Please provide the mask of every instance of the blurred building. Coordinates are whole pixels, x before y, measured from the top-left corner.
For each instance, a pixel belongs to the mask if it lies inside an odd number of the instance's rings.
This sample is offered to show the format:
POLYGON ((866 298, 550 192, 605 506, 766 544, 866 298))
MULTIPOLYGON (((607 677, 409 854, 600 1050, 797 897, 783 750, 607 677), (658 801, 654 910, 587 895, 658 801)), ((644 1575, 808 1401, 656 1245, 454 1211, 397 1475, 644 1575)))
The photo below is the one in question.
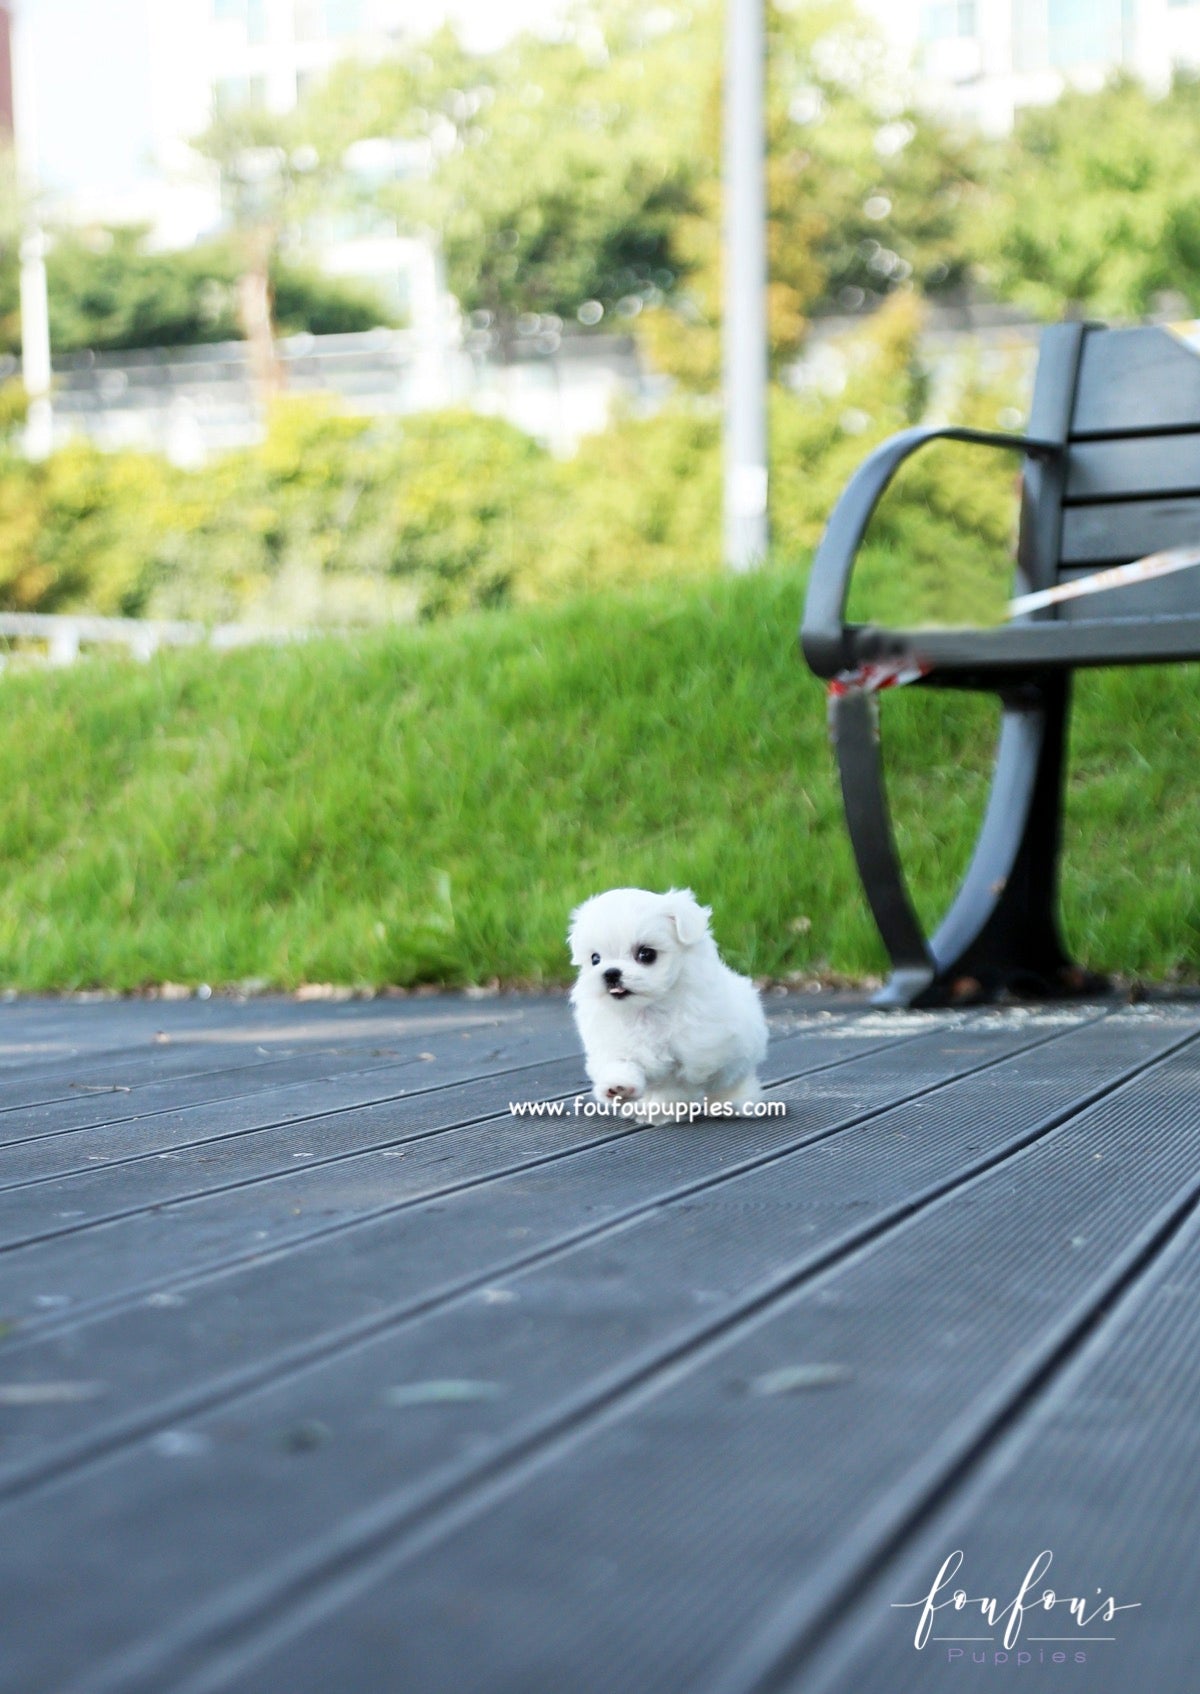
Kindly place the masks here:
MULTIPOLYGON (((474 48, 494 48, 516 29, 550 17, 561 0, 511 0, 501 9, 479 0, 352 0, 111 0, 112 10, 88 10, 88 0, 38 0, 34 76, 51 109, 45 132, 56 145, 40 163, 56 217, 84 225, 137 222, 149 226, 153 246, 184 248, 221 228, 224 212, 218 174, 189 144, 217 114, 253 105, 284 115, 343 58, 385 55, 449 18, 474 48), (120 56, 124 121, 133 138, 116 170, 86 170, 80 138, 105 121, 111 70, 120 56), (80 18, 92 25, 90 37, 80 40, 80 18)), ((582 435, 603 427, 618 396, 635 405, 655 405, 663 386, 643 370, 627 337, 561 335, 541 321, 498 357, 475 335, 461 335, 456 304, 446 292, 435 244, 372 208, 369 193, 363 210, 329 214, 303 231, 307 253, 331 274, 370 283, 405 327, 345 336, 295 337, 279 348, 290 392, 330 394, 360 414, 387 415, 455 404, 506 417, 562 454, 571 452, 582 435)), ((79 433, 105 445, 162 449, 182 465, 261 437, 262 416, 243 345, 235 344, 112 355, 73 354, 54 359, 56 441, 79 433)), ((354 143, 341 163, 367 187, 420 176, 433 169, 435 143, 378 137, 354 143)))
POLYGON ((158 143, 169 148, 203 128, 211 112, 258 104, 280 114, 291 109, 301 95, 342 57, 385 51, 413 15, 407 0, 149 0, 152 82, 157 94, 154 120, 158 143))
POLYGON ((1174 69, 1200 69, 1200 0, 863 0, 905 60, 914 65, 916 96, 923 102, 969 118, 993 134, 1009 130, 1020 107, 1052 102, 1068 86, 1095 88, 1116 71, 1129 71, 1156 88, 1166 88, 1174 69))
MULTIPOLYGON (((159 211, 154 220, 155 238, 164 246, 184 246, 221 225, 220 182, 188 146, 214 116, 253 106, 283 115, 342 58, 384 55, 407 33, 412 14, 411 0, 148 0, 152 145, 159 176, 159 211)), ((390 309, 408 315, 428 309, 436 280, 430 273, 432 258, 425 244, 404 238, 385 218, 360 219, 355 226, 329 227, 315 233, 319 256, 332 272, 373 283, 390 309)), ((370 182, 422 175, 429 167, 428 149, 383 138, 354 147, 346 165, 370 182)))

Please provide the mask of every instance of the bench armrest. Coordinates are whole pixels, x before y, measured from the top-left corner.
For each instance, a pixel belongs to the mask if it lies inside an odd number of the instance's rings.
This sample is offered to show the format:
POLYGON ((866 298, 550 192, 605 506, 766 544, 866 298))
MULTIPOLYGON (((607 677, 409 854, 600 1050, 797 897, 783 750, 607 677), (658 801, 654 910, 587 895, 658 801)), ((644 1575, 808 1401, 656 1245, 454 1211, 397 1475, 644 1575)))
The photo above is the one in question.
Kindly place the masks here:
POLYGON ((937 428, 915 427, 899 433, 877 447, 850 478, 832 513, 814 557, 801 630, 801 645, 808 664, 820 676, 831 677, 855 663, 849 647, 845 610, 855 558, 876 505, 902 462, 930 440, 949 439, 1015 450, 1032 457, 1054 456, 1064 451, 1061 444, 1017 435, 952 426, 937 428))

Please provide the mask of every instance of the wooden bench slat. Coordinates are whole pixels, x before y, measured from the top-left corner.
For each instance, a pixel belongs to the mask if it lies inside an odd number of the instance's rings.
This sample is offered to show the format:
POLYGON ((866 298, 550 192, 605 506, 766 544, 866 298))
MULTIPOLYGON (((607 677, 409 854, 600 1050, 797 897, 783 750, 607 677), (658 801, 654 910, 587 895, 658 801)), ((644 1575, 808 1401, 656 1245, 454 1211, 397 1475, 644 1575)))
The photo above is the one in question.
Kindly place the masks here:
POLYGON ((1067 466, 1066 497, 1067 504, 1119 499, 1140 496, 1146 498, 1200 494, 1200 431, 1167 436, 1149 436, 1071 444, 1067 466))
POLYGON ((1174 497, 1143 501, 1126 501, 1065 508, 1062 519, 1061 568, 1108 565, 1126 562, 1166 548, 1200 544, 1200 497, 1174 497))
POLYGON ((1072 424, 1072 435, 1140 429, 1194 429, 1200 414, 1200 356, 1185 340, 1165 328, 1148 326, 1107 333, 1091 331, 1084 338, 1072 424))
MULTIPOLYGON (((1194 615, 1200 586, 1200 566, 1189 570, 1153 579, 1142 583, 1062 602, 1056 616, 1063 621, 1162 618, 1185 618, 1194 615)), ((1094 571, 1090 568, 1065 568, 1060 574, 1060 582, 1064 584, 1092 576, 1094 571)))

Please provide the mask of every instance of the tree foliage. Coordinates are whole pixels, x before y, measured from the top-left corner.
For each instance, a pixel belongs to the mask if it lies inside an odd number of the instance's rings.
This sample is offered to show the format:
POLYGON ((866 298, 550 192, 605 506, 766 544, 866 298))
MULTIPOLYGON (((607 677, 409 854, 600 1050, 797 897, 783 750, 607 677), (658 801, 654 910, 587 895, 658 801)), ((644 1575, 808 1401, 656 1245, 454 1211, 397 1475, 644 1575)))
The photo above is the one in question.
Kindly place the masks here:
MULTIPOLYGON (((52 345, 57 353, 91 348, 97 352, 234 340, 241 334, 235 299, 240 260, 230 239, 213 239, 186 250, 166 253, 147 250, 144 230, 128 226, 109 229, 61 232, 49 251, 47 265, 52 345)), ((280 333, 337 333, 368 329, 388 320, 387 308, 369 289, 323 275, 317 269, 276 256, 271 271, 277 325, 280 333)))
MULTIPOLYGON (((442 245, 449 285, 469 315, 472 349, 505 350, 513 338, 579 322, 636 331, 660 366, 696 389, 713 384, 719 366, 722 23, 721 1, 582 0, 553 38, 524 34, 493 54, 468 54, 449 28, 374 62, 345 62, 283 118, 254 108, 217 115, 196 146, 220 170, 230 226, 225 237, 184 254, 152 254, 138 230, 60 233, 49 256, 54 347, 120 348, 223 338, 246 326, 246 299, 238 316, 238 279, 252 273, 280 331, 364 328, 383 314, 363 293, 322 278, 298 262, 304 235, 330 227, 428 229, 442 245)), ((878 34, 838 0, 776 0, 769 6, 768 189, 771 347, 776 368, 796 355, 814 312, 867 310, 894 292, 937 293, 975 280, 1047 317, 1072 309, 1129 317, 1154 309, 1163 295, 1200 310, 1200 82, 1180 76, 1164 97, 1125 77, 1099 93, 1067 92, 1056 105, 1025 110, 1008 142, 986 143, 906 105, 878 34)), ((0 158, 0 343, 18 343, 15 202, 10 170, 0 158)))
MULTIPOLYGON (((917 287, 930 294, 960 285, 970 265, 963 234, 963 210, 980 185, 981 149, 976 141, 903 104, 876 33, 842 6, 818 1, 805 7, 770 7, 767 110, 768 330, 773 364, 777 367, 798 354, 812 313, 824 309, 858 310, 876 305, 892 293, 917 287)), ((683 286, 648 317, 645 329, 658 362, 699 387, 716 383, 721 362, 720 166, 721 90, 719 60, 710 67, 704 149, 697 173, 693 206, 675 229, 672 250, 683 286)))
MULTIPOLYGON (((135 226, 59 231, 46 255, 51 339, 54 352, 107 351, 207 343, 241 338, 235 295, 240 261, 229 240, 218 237, 177 252, 148 251, 145 230, 135 226)), ((324 274, 313 265, 277 256, 270 272, 279 333, 350 333, 391 321, 390 309, 371 288, 324 274)), ((19 288, 15 250, 7 259, 0 249, 0 349, 14 354, 20 347, 19 288)))
MULTIPOLYGON (((646 336, 659 364, 695 386, 710 386, 718 364, 722 6, 713 0, 645 7, 640 0, 588 0, 554 40, 524 34, 497 54, 470 59, 446 32, 406 61, 344 66, 309 104, 307 122, 326 148, 374 134, 423 138, 432 164, 428 182, 395 184, 380 197, 402 220, 429 224, 441 239, 450 284, 482 342, 506 343, 522 321, 550 318, 635 329, 646 336)), ((879 36, 832 0, 770 10, 769 183, 772 348, 778 364, 796 353, 812 310, 848 299, 863 307, 913 284, 935 290, 961 281, 969 259, 961 238, 962 211, 979 178, 976 147, 898 100, 879 36)))
POLYGON ((238 321, 247 344, 251 368, 261 396, 267 400, 282 387, 283 375, 274 347, 279 329, 272 276, 279 264, 285 239, 324 204, 337 168, 305 138, 302 112, 277 114, 261 106, 249 105, 229 111, 215 111, 205 132, 193 139, 192 148, 218 170, 230 245, 237 257, 236 297, 238 321))
POLYGON ((358 139, 389 135, 425 145, 428 174, 370 188, 374 205, 391 211, 402 224, 430 227, 442 245, 450 287, 479 330, 504 344, 523 316, 551 314, 573 323, 581 306, 628 314, 678 281, 669 254, 675 223, 688 209, 704 117, 702 95, 715 47, 712 7, 645 10, 620 0, 600 0, 580 10, 576 27, 554 41, 527 34, 491 55, 467 56, 447 29, 401 60, 342 65, 309 103, 308 121, 319 146, 345 149, 358 139))
POLYGON ((1013 137, 999 154, 990 192, 972 234, 985 278, 998 292, 1049 319, 1070 312, 1120 318, 1136 317, 1155 309, 1164 294, 1192 312, 1200 310, 1200 79, 1180 75, 1166 94, 1157 96, 1132 77, 1120 77, 1098 93, 1067 92, 1054 105, 1026 109, 1019 117, 1013 137))
MULTIPOLYGON (((711 387, 719 368, 722 20, 720 0, 669 0, 648 10, 641 0, 583 0, 553 40, 524 34, 495 55, 467 55, 448 30, 393 61, 343 67, 306 104, 305 129, 331 158, 361 136, 403 137, 426 147, 427 174, 371 187, 374 202, 404 223, 431 227, 443 245, 451 288, 473 320, 478 345, 507 342, 525 319, 532 333, 547 316, 636 329, 659 365, 695 388, 711 387)), ((1164 96, 1125 76, 1098 93, 1068 91, 1055 105, 1025 109, 1010 139, 992 143, 908 105, 875 28, 837 0, 773 0, 769 7, 767 158, 770 339, 776 368, 795 355, 816 312, 868 310, 890 294, 913 289, 927 296, 978 284, 1048 317, 1076 309, 1129 317, 1154 309, 1163 296, 1200 310, 1200 81, 1181 75, 1164 96)))

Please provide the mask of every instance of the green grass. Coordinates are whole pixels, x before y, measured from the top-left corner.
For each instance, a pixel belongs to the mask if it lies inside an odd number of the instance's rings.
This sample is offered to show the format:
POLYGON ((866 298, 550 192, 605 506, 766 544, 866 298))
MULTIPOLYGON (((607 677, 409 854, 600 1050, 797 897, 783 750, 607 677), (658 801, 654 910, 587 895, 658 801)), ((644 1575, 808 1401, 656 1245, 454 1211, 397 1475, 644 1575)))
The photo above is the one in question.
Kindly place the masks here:
MULTIPOLYGON (((714 907, 716 932, 731 961, 758 974, 879 972, 884 962, 852 871, 826 736, 822 692, 797 658, 794 637, 802 590, 794 574, 778 568, 755 577, 465 618, 424 629, 233 654, 171 653, 146 666, 96 658, 64 672, 9 673, 0 679, 0 984, 26 990, 259 980, 285 989, 312 980, 364 985, 564 980, 569 970, 562 936, 571 904, 604 886, 689 884, 714 907)), ((1196 671, 1092 675, 1079 681, 1066 876, 1067 933, 1087 964, 1161 977, 1200 970, 1197 898, 1196 671)), ((966 859, 984 794, 993 714, 986 702, 913 692, 884 702, 899 821, 919 903, 932 917, 966 859)))

